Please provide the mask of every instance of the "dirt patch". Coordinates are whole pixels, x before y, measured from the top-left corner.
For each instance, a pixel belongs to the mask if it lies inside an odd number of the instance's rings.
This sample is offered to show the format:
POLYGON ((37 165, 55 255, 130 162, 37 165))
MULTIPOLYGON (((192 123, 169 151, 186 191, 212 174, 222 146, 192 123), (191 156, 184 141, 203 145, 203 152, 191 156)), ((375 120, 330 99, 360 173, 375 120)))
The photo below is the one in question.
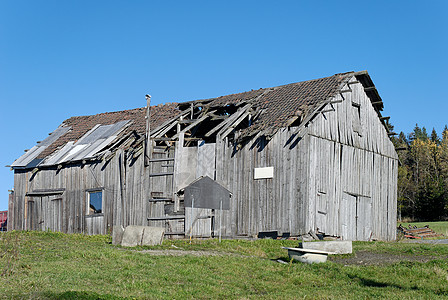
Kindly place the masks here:
POLYGON ((346 258, 336 257, 329 256, 329 260, 338 263, 346 265, 382 265, 396 263, 404 261, 415 262, 428 262, 428 261, 442 258, 446 257, 431 256, 415 255, 406 255, 383 253, 378 253, 367 251, 358 251, 352 256, 346 258))

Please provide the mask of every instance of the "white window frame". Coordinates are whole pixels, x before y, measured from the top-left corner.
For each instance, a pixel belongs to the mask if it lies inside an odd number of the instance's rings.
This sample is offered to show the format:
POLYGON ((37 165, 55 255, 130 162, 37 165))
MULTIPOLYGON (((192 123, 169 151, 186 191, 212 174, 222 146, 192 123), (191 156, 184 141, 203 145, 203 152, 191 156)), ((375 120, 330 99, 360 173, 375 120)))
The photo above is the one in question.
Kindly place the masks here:
POLYGON ((92 189, 86 190, 86 215, 94 216, 98 216, 103 215, 104 211, 104 190, 103 188, 100 188, 96 189, 92 189), (90 200, 91 194, 96 193, 98 193, 101 192, 101 212, 97 213, 95 212, 91 212, 90 207, 90 200))

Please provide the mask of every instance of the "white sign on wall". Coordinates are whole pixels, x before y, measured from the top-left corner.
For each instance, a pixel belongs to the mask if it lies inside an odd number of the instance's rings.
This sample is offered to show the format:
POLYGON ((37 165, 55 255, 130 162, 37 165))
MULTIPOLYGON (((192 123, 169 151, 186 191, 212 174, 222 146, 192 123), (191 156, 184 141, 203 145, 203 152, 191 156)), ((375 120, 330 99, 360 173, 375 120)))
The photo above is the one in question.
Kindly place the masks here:
POLYGON ((273 178, 274 172, 274 168, 272 167, 264 167, 260 168, 254 168, 254 179, 262 179, 273 178))

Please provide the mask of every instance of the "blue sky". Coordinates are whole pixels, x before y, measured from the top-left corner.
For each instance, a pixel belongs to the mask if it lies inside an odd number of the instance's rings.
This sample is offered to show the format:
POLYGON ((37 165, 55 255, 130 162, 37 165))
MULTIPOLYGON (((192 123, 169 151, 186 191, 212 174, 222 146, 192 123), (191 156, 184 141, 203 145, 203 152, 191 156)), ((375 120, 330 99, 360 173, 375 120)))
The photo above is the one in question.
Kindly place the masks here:
POLYGON ((46 136, 70 116, 86 115, 145 106, 145 94, 152 94, 152 104, 206 98, 322 77, 348 71, 368 70, 383 99, 385 107, 383 115, 389 115, 397 131, 411 132, 416 123, 430 130, 434 127, 439 134, 447 122, 448 103, 446 90, 448 63, 448 1, 223 1, 38 1, 2 0, 0 4, 0 99, 1 103, 0 194, 0 210, 7 210, 8 190, 13 187, 13 172, 5 167, 46 136))

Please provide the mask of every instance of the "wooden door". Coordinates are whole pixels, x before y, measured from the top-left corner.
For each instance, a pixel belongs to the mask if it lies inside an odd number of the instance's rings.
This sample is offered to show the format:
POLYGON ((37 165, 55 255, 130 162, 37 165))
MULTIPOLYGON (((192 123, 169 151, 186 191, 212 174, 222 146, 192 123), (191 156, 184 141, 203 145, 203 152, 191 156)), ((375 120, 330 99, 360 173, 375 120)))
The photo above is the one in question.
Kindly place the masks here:
POLYGON ((339 214, 340 222, 340 226, 341 238, 344 240, 356 240, 356 211, 356 207, 357 197, 347 193, 343 193, 343 198, 341 202, 339 214))
POLYGON ((58 195, 44 195, 40 196, 32 196, 28 202, 27 213, 27 221, 26 230, 41 230, 62 231, 62 215, 63 211, 62 206, 62 198, 58 195))
POLYGON ((361 197, 357 197, 357 202, 356 209, 357 207, 356 218, 356 239, 366 241, 371 238, 372 230, 372 199, 369 197, 365 197, 359 196, 361 197))
POLYGON ((320 232, 328 232, 327 228, 327 224, 328 200, 327 194, 323 192, 319 192, 317 193, 316 204, 316 229, 320 232))
POLYGON ((41 225, 41 198, 39 197, 31 197, 31 198, 27 203, 27 211, 26 224, 25 229, 28 230, 41 230, 40 223, 41 225))
POLYGON ((62 205, 62 198, 58 197, 48 197, 47 201, 46 199, 48 209, 47 222, 44 222, 45 228, 55 232, 57 231, 62 232, 62 216, 63 212, 62 205))

